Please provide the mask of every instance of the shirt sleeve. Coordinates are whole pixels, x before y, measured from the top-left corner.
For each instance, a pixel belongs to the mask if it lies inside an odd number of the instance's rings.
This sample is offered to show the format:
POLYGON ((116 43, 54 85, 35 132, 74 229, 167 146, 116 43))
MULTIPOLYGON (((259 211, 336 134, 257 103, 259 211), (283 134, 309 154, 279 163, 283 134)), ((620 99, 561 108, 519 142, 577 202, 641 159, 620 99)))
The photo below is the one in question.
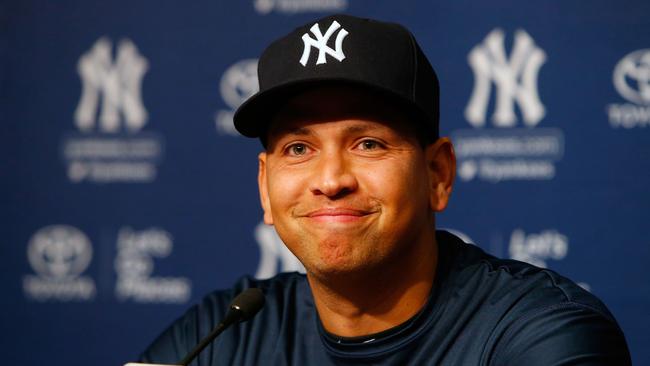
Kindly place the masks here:
POLYGON ((631 365, 630 354, 623 334, 615 320, 593 309, 577 303, 563 303, 529 312, 513 322, 504 333, 495 350, 490 365, 558 366, 563 365, 631 365))
POLYGON ((197 310, 198 306, 194 306, 187 311, 182 317, 178 319, 156 338, 152 344, 140 355, 140 362, 163 364, 176 364, 187 355, 190 351, 188 344, 197 344, 197 316, 198 318, 197 310))
MULTIPOLYGON (((207 295, 197 304, 193 306, 182 316, 175 321, 161 334, 155 340, 138 358, 143 362, 162 364, 176 364, 183 359, 195 348, 199 341, 206 337, 226 313, 235 294, 251 286, 249 277, 242 277, 232 289, 216 291, 207 295)), ((196 358, 200 360, 192 364, 208 364, 214 346, 219 340, 215 340, 196 358)))

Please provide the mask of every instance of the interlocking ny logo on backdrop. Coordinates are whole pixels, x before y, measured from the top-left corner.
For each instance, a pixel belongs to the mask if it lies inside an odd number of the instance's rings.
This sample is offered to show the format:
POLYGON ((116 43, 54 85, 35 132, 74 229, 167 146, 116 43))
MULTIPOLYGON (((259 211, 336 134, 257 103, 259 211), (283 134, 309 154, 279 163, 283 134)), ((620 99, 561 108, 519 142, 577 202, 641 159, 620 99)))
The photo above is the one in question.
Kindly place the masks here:
POLYGON ((315 24, 309 29, 317 39, 312 38, 308 33, 303 34, 302 37, 304 47, 300 62, 304 66, 306 66, 310 56, 312 47, 318 49, 318 57, 316 63, 317 65, 327 63, 326 55, 330 55, 340 62, 346 58, 343 52, 342 45, 343 41, 348 34, 348 33, 337 21, 333 21, 323 36, 318 23, 315 24), (339 29, 335 42, 335 49, 333 49, 327 45, 330 38, 339 29))
POLYGON ((123 115, 125 124, 129 131, 138 131, 145 125, 147 117, 147 112, 142 102, 141 95, 141 85, 143 77, 148 68, 148 62, 138 51, 133 42, 127 39, 121 40, 118 46, 115 60, 112 59, 112 43, 108 38, 104 37, 99 39, 89 51, 80 58, 78 65, 78 71, 82 81, 82 95, 75 113, 75 120, 79 129, 86 132, 95 126, 95 117, 99 111, 99 124, 102 131, 107 132, 115 132, 119 129, 120 111, 123 115), (101 96, 101 109, 99 102, 101 96))
POLYGON ((474 86, 464 114, 468 122, 474 129, 452 131, 458 159, 458 175, 462 181, 470 181, 476 178, 495 183, 508 180, 549 180, 556 176, 555 162, 562 158, 564 150, 564 133, 558 128, 536 128, 546 113, 538 93, 537 81, 540 70, 546 59, 546 52, 538 47, 530 35, 524 30, 515 31, 514 42, 510 55, 506 55, 505 38, 504 32, 498 28, 491 31, 482 42, 472 48, 468 55, 468 62, 474 74, 474 86), (486 124, 489 102, 493 99, 495 104, 490 129, 486 124), (524 128, 518 128, 516 113, 520 113, 524 128), (492 88, 497 90, 494 98, 490 97, 492 88))
POLYGON ((539 98, 537 90, 537 77, 540 69, 546 59, 546 53, 537 46, 527 32, 519 30, 515 33, 514 46, 509 59, 506 56, 504 44, 504 32, 500 29, 495 29, 484 39, 483 43, 476 46, 471 50, 468 58, 475 77, 474 89, 472 95, 465 111, 465 117, 475 127, 485 126, 486 111, 490 97, 491 81, 495 84, 497 90, 496 103, 493 120, 496 127, 513 127, 517 121, 514 109, 515 102, 519 105, 526 126, 536 126, 545 114, 545 109, 539 98))
POLYGON ((68 180, 75 183, 85 182, 104 183, 122 182, 127 183, 146 183, 154 181, 157 175, 157 170, 162 158, 164 142, 161 136, 152 131, 141 131, 147 122, 148 113, 143 104, 141 95, 143 78, 148 69, 148 60, 141 55, 133 42, 128 39, 121 40, 117 46, 114 59, 112 41, 104 36, 95 42, 90 50, 81 55, 76 67, 81 79, 81 96, 74 114, 74 124, 81 133, 68 133, 64 136, 61 150, 66 164, 68 180))

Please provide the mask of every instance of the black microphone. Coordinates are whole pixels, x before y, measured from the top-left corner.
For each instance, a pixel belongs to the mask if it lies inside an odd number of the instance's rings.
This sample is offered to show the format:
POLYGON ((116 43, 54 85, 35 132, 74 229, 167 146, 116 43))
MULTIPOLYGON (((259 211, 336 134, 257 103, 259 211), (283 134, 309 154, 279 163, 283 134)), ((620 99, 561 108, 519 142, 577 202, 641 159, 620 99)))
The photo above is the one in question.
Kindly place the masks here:
POLYGON ((246 321, 250 319, 264 306, 265 300, 262 291, 256 288, 248 288, 234 298, 230 305, 230 308, 223 321, 218 324, 207 337, 202 340, 184 359, 179 362, 181 366, 186 366, 211 342, 228 327, 234 323, 246 321))

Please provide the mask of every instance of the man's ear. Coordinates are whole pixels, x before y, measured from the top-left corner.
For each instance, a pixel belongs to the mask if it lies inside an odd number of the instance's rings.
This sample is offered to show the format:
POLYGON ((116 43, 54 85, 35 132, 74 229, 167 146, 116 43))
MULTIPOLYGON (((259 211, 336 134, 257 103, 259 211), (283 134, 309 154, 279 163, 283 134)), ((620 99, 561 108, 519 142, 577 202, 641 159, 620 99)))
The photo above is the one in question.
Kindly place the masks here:
POLYGON ((264 223, 268 225, 273 225, 273 220, 268 192, 267 176, 266 172, 266 168, 267 152, 261 152, 258 156, 258 161, 259 165, 258 170, 258 186, 260 197, 261 205, 264 212, 264 223))
POLYGON ((425 156, 429 176, 430 186, 430 207, 433 211, 438 212, 443 211, 448 204, 451 193, 456 171, 456 160, 453 146, 449 138, 443 137, 438 139, 435 143, 428 145, 425 150, 425 156))

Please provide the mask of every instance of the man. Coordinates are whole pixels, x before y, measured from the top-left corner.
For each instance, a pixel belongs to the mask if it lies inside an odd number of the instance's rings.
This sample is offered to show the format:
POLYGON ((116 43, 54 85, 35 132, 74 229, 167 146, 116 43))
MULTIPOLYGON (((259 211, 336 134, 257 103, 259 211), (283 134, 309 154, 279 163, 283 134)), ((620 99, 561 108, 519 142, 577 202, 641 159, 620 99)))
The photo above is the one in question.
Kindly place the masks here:
POLYGON ((299 28, 269 46, 259 62, 260 92, 243 104, 235 115, 235 126, 243 135, 260 138, 266 150, 259 155, 259 188, 265 223, 273 225, 287 246, 303 263, 308 274, 283 274, 262 282, 245 277, 230 290, 212 293, 164 332, 142 356, 146 362, 177 363, 222 319, 232 298, 247 287, 257 287, 265 293, 267 305, 254 319, 229 329, 200 354, 196 365, 256 364, 525 365, 630 364, 625 338, 613 317, 598 299, 556 273, 516 261, 495 258, 445 232, 435 232, 435 213, 444 210, 448 202, 455 173, 455 159, 450 139, 438 137, 438 83, 435 73, 411 34, 399 25, 336 14, 299 28))

